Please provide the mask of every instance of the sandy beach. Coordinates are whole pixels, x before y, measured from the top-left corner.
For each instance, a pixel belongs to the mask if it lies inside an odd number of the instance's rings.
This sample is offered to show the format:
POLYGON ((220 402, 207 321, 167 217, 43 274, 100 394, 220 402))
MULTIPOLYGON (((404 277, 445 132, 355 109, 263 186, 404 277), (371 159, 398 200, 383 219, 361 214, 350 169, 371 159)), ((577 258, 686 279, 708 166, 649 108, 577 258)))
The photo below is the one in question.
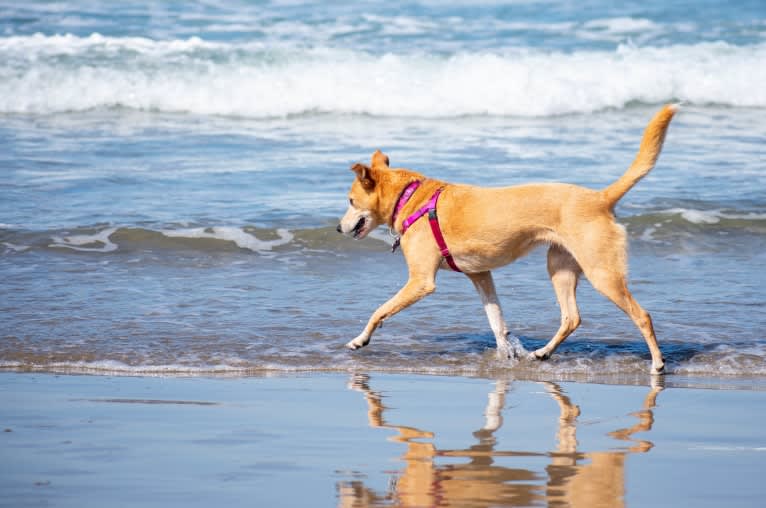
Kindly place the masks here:
POLYGON ((218 378, 77 376, 3 372, 0 377, 1 506, 337 506, 341 507, 392 506, 591 506, 759 506, 766 491, 761 478, 766 464, 766 390, 713 389, 538 382, 388 374, 312 374, 283 377, 218 378))

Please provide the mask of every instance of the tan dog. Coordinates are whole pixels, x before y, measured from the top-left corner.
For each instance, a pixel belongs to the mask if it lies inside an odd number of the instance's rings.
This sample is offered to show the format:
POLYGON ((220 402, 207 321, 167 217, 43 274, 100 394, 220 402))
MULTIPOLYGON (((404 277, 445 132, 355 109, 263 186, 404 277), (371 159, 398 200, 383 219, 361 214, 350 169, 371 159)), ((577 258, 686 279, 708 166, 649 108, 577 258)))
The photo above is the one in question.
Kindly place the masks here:
POLYGON ((533 352, 529 357, 545 360, 581 324, 575 294, 579 276, 584 273, 593 286, 626 313, 640 330, 647 343, 652 359, 652 374, 661 374, 664 369, 664 361, 655 336, 650 315, 637 303, 627 288, 626 232, 616 221, 612 211, 619 199, 653 168, 660 153, 666 132, 677 106, 667 105, 653 117, 646 129, 636 158, 623 176, 601 191, 561 183, 531 184, 500 188, 486 188, 438 181, 407 169, 389 169, 389 158, 378 150, 373 154, 370 166, 358 163, 350 168, 357 174, 349 192, 350 204, 337 229, 360 240, 380 225, 386 224, 401 235, 401 245, 409 271, 409 279, 402 289, 373 313, 362 333, 346 345, 353 350, 367 345, 374 331, 388 318, 434 291, 436 270, 449 268, 428 217, 414 221, 403 236, 402 224, 426 204, 438 200, 438 224, 453 261, 471 280, 479 292, 500 353, 507 357, 511 351, 507 326, 503 318, 490 270, 503 266, 521 257, 540 244, 549 244, 547 266, 561 310, 561 326, 552 339, 543 347, 533 352), (404 204, 403 191, 416 180, 420 184, 404 204))

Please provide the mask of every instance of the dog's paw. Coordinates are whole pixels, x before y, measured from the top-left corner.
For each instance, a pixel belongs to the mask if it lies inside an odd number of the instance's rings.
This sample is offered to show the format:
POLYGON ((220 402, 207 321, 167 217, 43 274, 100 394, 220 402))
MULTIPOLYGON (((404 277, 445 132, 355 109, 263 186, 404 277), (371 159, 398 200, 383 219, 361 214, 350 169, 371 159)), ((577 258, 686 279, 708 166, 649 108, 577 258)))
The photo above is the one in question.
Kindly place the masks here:
POLYGON ((357 350, 365 346, 369 343, 369 338, 362 334, 354 339, 348 342, 345 347, 351 350, 357 350))
POLYGON ((662 363, 658 364, 652 364, 652 366, 650 370, 650 374, 654 376, 660 376, 665 374, 665 364, 663 359, 662 363))
POLYGON ((544 361, 550 359, 550 353, 546 352, 543 348, 537 350, 530 353, 527 358, 534 361, 544 361))

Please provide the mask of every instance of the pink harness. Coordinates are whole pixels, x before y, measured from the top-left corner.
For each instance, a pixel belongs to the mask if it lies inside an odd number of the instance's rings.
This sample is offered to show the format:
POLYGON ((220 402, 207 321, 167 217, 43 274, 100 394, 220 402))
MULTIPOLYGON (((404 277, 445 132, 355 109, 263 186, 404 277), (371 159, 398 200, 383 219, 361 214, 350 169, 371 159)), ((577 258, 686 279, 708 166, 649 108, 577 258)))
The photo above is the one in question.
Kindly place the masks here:
MULTIPOLYGON (((453 271, 462 272, 457 266, 447 246, 440 227, 436 210, 438 200, 443 188, 438 188, 426 204, 408 217, 403 221, 401 235, 397 237, 393 246, 392 252, 396 250, 400 243, 400 239, 411 226, 424 215, 428 214, 429 222, 436 243, 442 255, 449 266, 453 271)), ((394 225, 398 214, 406 204, 420 185, 422 181, 413 181, 404 190, 398 200, 392 216, 392 226, 394 225)))

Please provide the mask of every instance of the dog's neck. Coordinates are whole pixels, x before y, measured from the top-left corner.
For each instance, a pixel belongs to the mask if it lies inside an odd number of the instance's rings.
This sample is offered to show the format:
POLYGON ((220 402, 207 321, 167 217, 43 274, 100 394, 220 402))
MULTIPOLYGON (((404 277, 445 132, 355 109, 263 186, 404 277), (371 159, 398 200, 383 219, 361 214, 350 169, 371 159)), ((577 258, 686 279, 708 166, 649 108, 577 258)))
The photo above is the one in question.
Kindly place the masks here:
POLYGON ((388 179, 387 186, 391 191, 382 196, 383 200, 383 205, 381 208, 387 212, 385 216, 388 217, 388 225, 394 229, 396 220, 400 217, 400 213, 419 186, 419 183, 415 187, 410 187, 414 182, 421 182, 426 179, 423 175, 409 170, 390 170, 387 175, 388 179))

